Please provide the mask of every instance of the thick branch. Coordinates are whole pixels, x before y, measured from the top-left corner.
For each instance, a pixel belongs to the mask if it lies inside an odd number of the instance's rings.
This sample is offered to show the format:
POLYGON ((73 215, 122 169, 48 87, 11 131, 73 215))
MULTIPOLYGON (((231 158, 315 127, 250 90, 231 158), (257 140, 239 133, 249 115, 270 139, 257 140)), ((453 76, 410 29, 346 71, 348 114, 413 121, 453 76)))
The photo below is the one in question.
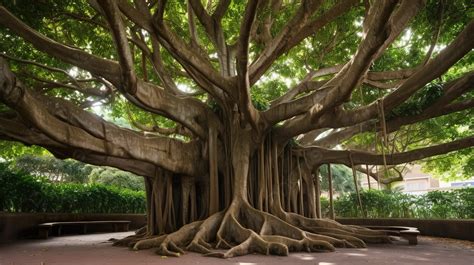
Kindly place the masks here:
POLYGON ((256 12, 258 4, 258 0, 250 0, 246 7, 245 14, 242 22, 241 23, 238 45, 237 62, 237 84, 239 103, 240 108, 246 118, 254 128, 257 128, 258 118, 259 120, 259 114, 251 102, 250 93, 250 88, 248 70, 249 49, 250 31, 256 16, 256 12))
POLYGON ((222 30, 216 28, 217 21, 210 15, 208 13, 202 4, 200 0, 189 0, 189 4, 190 4, 199 21, 203 26, 206 32, 210 38, 212 42, 217 43, 218 36, 220 31, 222 34, 222 30))
POLYGON ((230 4, 231 0, 219 0, 218 4, 212 16, 218 21, 222 20, 222 19, 230 4))
MULTIPOLYGON (((438 55, 422 68, 412 75, 396 90, 384 98, 383 105, 385 113, 389 113, 392 109, 405 101, 418 90, 427 83, 440 76, 474 47, 474 39, 470 37, 474 32, 474 22, 470 22, 451 44, 439 53, 438 55)), ((375 102, 367 106, 349 111, 345 111, 341 109, 336 109, 332 112, 326 112, 316 121, 310 119, 311 115, 302 115, 284 126, 278 129, 278 133, 282 139, 286 139, 295 135, 318 128, 327 127, 344 127, 360 123, 377 117, 378 114, 377 103, 375 102)))
POLYGON ((111 0, 98 0, 99 5, 102 7, 103 11, 111 29, 115 44, 117 49, 120 65, 122 76, 122 83, 125 91, 130 94, 135 95, 137 88, 137 78, 135 73, 133 64, 133 60, 125 30, 122 20, 120 16, 120 12, 116 5, 116 2, 111 0))
POLYGON ((205 8, 203 6, 200 0, 189 0, 193 10, 200 22, 203 26, 207 35, 216 48, 218 55, 219 62, 221 70, 221 74, 225 76, 230 76, 235 75, 233 64, 233 53, 226 43, 225 35, 223 30, 221 24, 222 17, 227 9, 230 2, 229 0, 224 0, 219 2, 217 9, 213 15, 209 15, 205 8))
MULTIPOLYGON (((402 126, 419 122, 433 118, 468 109, 473 107, 473 100, 467 100, 450 104, 449 103, 466 91, 474 89, 474 73, 470 73, 462 77, 447 84, 444 89, 444 95, 434 102, 431 106, 424 110, 419 114, 406 116, 396 117, 387 121, 386 124, 388 133, 389 133, 399 130, 402 126)), ((373 130, 377 123, 373 120, 362 122, 362 123, 351 126, 335 132, 323 138, 316 141, 312 144, 325 147, 331 147, 357 134, 373 130)), ((377 127, 377 131, 382 128, 377 127)))
MULTIPOLYGON (((330 67, 323 68, 316 70, 311 70, 300 83, 289 90, 282 96, 272 101, 271 106, 274 107, 281 103, 287 103, 292 100, 298 95, 316 90, 322 87, 328 80, 320 81, 311 81, 312 79, 323 76, 337 74, 345 65, 338 65, 330 67)), ((385 89, 394 88, 403 82, 401 81, 409 77, 417 70, 412 68, 410 69, 404 69, 393 71, 380 71, 382 72, 369 71, 363 79, 363 83, 385 89), (386 81, 388 80, 398 80, 387 83, 380 81, 386 81)))
POLYGON ((16 141, 21 142, 27 145, 35 145, 44 147, 57 157, 62 158, 72 158, 86 163, 103 166, 110 166, 134 173, 135 174, 143 176, 154 176, 154 171, 156 167, 154 164, 139 160, 135 160, 128 158, 124 158, 108 156, 102 154, 92 153, 84 150, 76 149, 72 149, 67 146, 55 141, 38 131, 25 125, 20 119, 14 118, 7 119, 9 118, 0 117, 0 139, 11 141, 16 141))
POLYGON ((277 122, 307 112, 303 119, 295 119, 285 125, 285 127, 289 127, 298 128, 301 123, 314 122, 325 110, 330 109, 338 105, 347 100, 353 89, 361 83, 370 65, 393 40, 397 37, 408 22, 410 18, 414 16, 421 7, 421 1, 405 1, 396 12, 396 2, 392 1, 381 1, 374 4, 371 8, 365 23, 370 25, 353 59, 347 64, 343 68, 336 76, 325 84, 324 89, 316 91, 309 95, 300 98, 283 106, 278 106, 268 111, 268 120, 272 122, 277 122), (411 12, 406 12, 408 8, 411 12), (403 16, 399 15, 403 12, 403 16))
POLYGON ((20 114, 22 118, 42 133, 54 141, 73 149, 79 149, 102 155, 146 161, 175 172, 181 172, 191 175, 197 175, 202 169, 190 163, 184 163, 181 161, 192 161, 200 159, 199 147, 195 142, 185 143, 165 137, 147 137, 133 131, 120 128, 102 119, 75 106, 71 103, 56 99, 51 99, 37 95, 24 87, 8 69, 5 61, 0 59, 0 100, 20 114))
POLYGON ((132 159, 109 156, 101 154, 97 154, 83 151, 84 150, 76 150, 72 151, 68 148, 64 149, 50 148, 48 150, 55 155, 55 157, 62 159, 70 158, 90 164, 100 166, 108 166, 116 168, 130 172, 139 175, 149 177, 154 177, 156 174, 157 166, 151 163, 144 161, 132 159))
MULTIPOLYGON (((304 81, 290 89, 289 91, 280 97, 276 99, 271 102, 271 108, 272 106, 274 110, 276 105, 284 104, 286 103, 290 103, 297 95, 305 93, 314 91, 320 88, 325 84, 328 82, 326 81, 304 81)), ((278 113, 278 111, 270 110, 273 112, 278 113)), ((276 119, 277 118, 272 118, 272 120, 276 119)))
MULTIPOLYGON (((208 117, 215 118, 209 109, 202 103, 197 100, 190 98, 179 98, 171 94, 164 91, 161 87, 137 80, 137 91, 134 97, 128 96, 124 94, 131 102, 144 109, 167 117, 184 125, 191 130, 197 135, 205 139, 207 136, 207 128, 202 124, 208 117)), ((113 83, 117 87, 121 87, 122 78, 120 78, 120 65, 116 62, 100 58, 77 49, 72 48, 58 43, 40 34, 32 29, 16 18, 3 7, 0 7, 0 23, 8 27, 21 37, 30 42, 38 49, 67 62, 89 71, 94 75, 101 76, 113 83)), ((136 19, 142 21, 141 17, 136 19)))
MULTIPOLYGON (((399 130, 402 126, 412 124, 433 118, 469 109, 474 108, 474 100, 467 100, 450 104, 428 111, 426 110, 420 114, 411 116, 400 117, 387 121, 386 125, 387 127, 387 133, 391 133, 399 130)), ((377 125, 375 121, 369 121, 356 125, 354 125, 332 133, 325 137, 309 143, 305 143, 308 145, 313 145, 331 148, 343 141, 347 140, 356 135, 364 132, 373 131, 375 126, 378 132, 382 129, 377 125)))
POLYGON ((349 10, 360 1, 355 0, 344 0, 333 7, 319 17, 313 20, 309 20, 310 15, 319 7, 320 1, 311 1, 309 8, 303 3, 292 19, 280 32, 265 48, 253 63, 251 64, 249 73, 250 83, 252 85, 269 69, 273 62, 283 54, 288 51, 307 37, 313 34, 335 19, 349 10))
MULTIPOLYGON (((384 111, 388 112, 405 101, 407 99, 426 84, 431 81, 440 76, 465 55, 474 48, 474 39, 470 37, 474 34, 474 22, 470 22, 451 44, 439 53, 435 58, 431 60, 421 69, 409 78, 396 90, 384 98, 384 111)), ((341 123, 349 125, 357 123, 376 117, 377 113, 377 103, 373 103, 368 106, 351 111, 338 113, 338 119, 341 123)))
MULTIPOLYGON (((319 147, 309 147, 305 148, 302 148, 294 152, 300 155, 306 154, 307 158, 314 164, 335 163, 344 164, 350 166, 351 164, 349 154, 351 155, 354 165, 368 164, 371 165, 384 165, 384 159, 383 155, 380 155, 362 151, 350 150, 338 151, 340 150, 332 150, 319 147)), ((472 147, 474 144, 474 136, 472 136, 467 138, 451 142, 405 152, 400 153, 388 154, 385 157, 387 165, 395 165, 423 159, 425 158, 448 153, 454 151, 472 147)))
MULTIPOLYGON (((169 27, 164 21, 155 19, 153 24, 156 35, 161 43, 186 70, 187 71, 194 71, 198 73, 203 77, 204 77, 211 83, 223 91, 228 91, 232 86, 231 82, 216 71, 213 67, 210 62, 194 49, 188 45, 179 37, 169 27)), ((208 92, 217 97, 219 95, 210 89, 208 92)))
POLYGON ((166 1, 159 1, 159 7, 152 19, 148 14, 143 14, 123 0, 118 1, 118 6, 127 18, 150 33, 150 38, 157 38, 164 48, 166 48, 170 53, 184 68, 192 77, 198 75, 214 85, 210 87, 206 86, 202 87, 209 93, 215 97, 220 97, 219 92, 214 89, 218 88, 224 91, 231 87, 230 81, 219 75, 215 70, 209 61, 191 46, 187 44, 174 32, 170 28, 163 20, 164 9, 166 5, 166 1))
POLYGON ((0 24, 1 24, 8 28, 16 34, 32 44, 36 48, 66 62, 77 66, 83 69, 87 70, 95 75, 101 76, 113 83, 117 85, 120 81, 119 74, 119 66, 116 62, 98 57, 90 54, 79 49, 61 44, 40 34, 25 24, 14 16, 4 7, 0 5, 0 24))

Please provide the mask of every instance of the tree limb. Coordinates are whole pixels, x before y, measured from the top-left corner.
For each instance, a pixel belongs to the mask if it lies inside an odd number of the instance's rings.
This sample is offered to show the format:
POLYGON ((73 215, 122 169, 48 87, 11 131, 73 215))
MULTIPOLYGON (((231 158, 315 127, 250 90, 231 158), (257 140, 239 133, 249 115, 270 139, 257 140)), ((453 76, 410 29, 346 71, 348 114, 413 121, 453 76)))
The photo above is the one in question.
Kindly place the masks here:
MULTIPOLYGON (((355 150, 347 150, 341 151, 328 149, 320 147, 307 147, 298 149, 294 153, 302 156, 305 152, 309 160, 313 160, 320 164, 331 163, 335 163, 344 164, 350 166, 351 162, 349 156, 350 153, 354 164, 355 165, 365 164, 376 165, 384 165, 384 159, 382 155, 375 154, 367 152, 355 150)), ((455 151, 467 148, 474 146, 474 136, 473 136, 451 142, 418 149, 400 153, 388 154, 385 156, 387 164, 392 165, 405 163, 455 151)))
POLYGON ((28 145, 34 145, 41 146, 48 150, 57 157, 63 159, 68 158, 72 158, 86 163, 103 166, 109 166, 134 173, 138 175, 151 177, 154 176, 155 165, 144 161, 127 158, 114 157, 96 153, 92 153, 84 150, 76 149, 72 149, 67 146, 55 141, 38 131, 28 127, 18 120, 0 117, 0 139, 11 141, 18 141, 28 145))
POLYGON ((248 70, 249 49, 250 31, 256 16, 256 12, 258 4, 258 0, 250 0, 246 7, 244 17, 241 23, 238 45, 237 62, 237 79, 238 98, 239 106, 244 115, 253 127, 258 130, 257 128, 257 124, 259 120, 259 113, 252 104, 250 96, 250 88, 248 70))
MULTIPOLYGON (((395 117, 386 122, 387 132, 390 133, 399 130, 402 126, 419 122, 433 118, 468 109, 473 108, 473 100, 466 100, 449 104, 447 104, 466 91, 474 89, 474 77, 472 73, 454 81, 446 85, 444 95, 436 101, 429 107, 418 114, 414 115, 395 117)), ((380 130, 381 128, 377 126, 375 121, 371 120, 354 125, 335 132, 315 141, 311 144, 326 147, 332 147, 332 146, 350 138, 353 136, 363 132, 372 131, 376 126, 376 130, 380 130)))
POLYGON ((313 20, 308 19, 320 5, 321 1, 308 1, 312 2, 306 7, 307 1, 302 3, 301 6, 292 18, 279 33, 265 48, 250 66, 249 75, 250 84, 253 85, 270 67, 275 60, 288 51, 308 36, 312 35, 329 23, 352 8, 355 5, 360 1, 354 0, 344 0, 334 6, 329 10, 317 18, 313 20))
MULTIPOLYGON (((203 169, 190 164, 180 162, 183 157, 187 157, 192 161, 201 157, 198 144, 192 142, 186 143, 165 137, 147 137, 131 130, 123 129, 105 121, 98 117, 75 106, 71 103, 38 95, 24 87, 9 70, 4 60, 0 58, 0 101, 12 108, 19 113, 22 119, 52 140, 73 149, 79 149, 94 153, 117 157, 129 158, 146 161, 170 170, 181 172, 192 175, 203 169)), ((15 134, 10 136, 15 138, 15 134)))
POLYGON ((137 78, 135 73, 133 64, 133 60, 125 30, 122 20, 120 16, 120 13, 115 1, 107 0, 97 0, 103 11, 111 29, 114 40, 115 45, 117 49, 122 77, 122 81, 121 83, 125 89, 122 89, 133 96, 137 90, 137 78))
MULTIPOLYGON (((290 102, 284 107, 276 106, 277 110, 270 109, 266 118, 271 122, 276 122, 284 120, 294 116, 306 113, 302 119, 294 119, 286 123, 283 127, 289 127, 297 130, 301 123, 314 123, 317 118, 326 110, 330 109, 342 103, 347 100, 354 88, 358 86, 361 82, 370 65, 381 53, 400 33, 407 23, 417 12, 421 7, 421 1, 404 1, 397 11, 395 1, 383 1, 381 2, 376 2, 371 8, 365 23, 369 25, 366 29, 365 36, 359 46, 359 47, 352 60, 343 67, 338 74, 324 85, 322 89, 316 91, 311 94, 290 102), (411 12, 406 12, 407 8, 411 12), (403 16, 398 15, 403 12, 403 16)), ((299 133, 304 132, 300 130, 299 133)))
POLYGON ((119 73, 119 66, 116 62, 98 57, 90 54, 79 49, 70 47, 59 43, 40 34, 19 20, 14 16, 4 7, 0 5, 0 24, 1 24, 8 28, 16 34, 32 44, 36 48, 53 56, 65 62, 75 65, 92 73, 103 77, 115 84, 119 84, 120 79, 117 73, 119 73))
MULTIPOLYGON (((470 22, 452 43, 451 43, 433 59, 403 82, 396 90, 385 97, 383 106, 385 114, 389 112, 395 107, 403 102, 419 89, 432 80, 440 76, 474 47, 474 40, 468 36, 474 35, 474 22, 470 22)), ((319 118, 315 121, 310 119, 311 115, 302 115, 294 119, 284 126, 278 128, 275 132, 281 140, 313 129, 327 127, 344 127, 360 123, 377 117, 378 111, 376 101, 369 105, 354 110, 346 111, 340 108, 325 113, 321 116, 314 116, 319 118)))

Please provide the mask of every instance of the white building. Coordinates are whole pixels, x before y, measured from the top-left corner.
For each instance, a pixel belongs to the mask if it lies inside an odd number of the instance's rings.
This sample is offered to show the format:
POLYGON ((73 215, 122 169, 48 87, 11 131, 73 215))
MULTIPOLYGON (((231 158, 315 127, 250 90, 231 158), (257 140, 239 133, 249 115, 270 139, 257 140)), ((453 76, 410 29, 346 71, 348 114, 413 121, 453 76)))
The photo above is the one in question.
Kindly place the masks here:
MULTIPOLYGON (((460 181, 444 182, 432 177, 431 175, 422 171, 421 166, 416 164, 414 165, 408 165, 407 169, 408 169, 404 176, 404 180, 392 184, 394 188, 399 187, 403 192, 411 194, 423 194, 433 190, 447 190, 466 187, 470 186, 474 187, 474 178, 468 179, 470 180, 460 181)), ((376 181, 372 177, 370 183, 371 187, 377 189, 378 185, 376 181)), ((367 179, 363 178, 365 179, 361 179, 361 184, 362 188, 368 188, 367 179)))

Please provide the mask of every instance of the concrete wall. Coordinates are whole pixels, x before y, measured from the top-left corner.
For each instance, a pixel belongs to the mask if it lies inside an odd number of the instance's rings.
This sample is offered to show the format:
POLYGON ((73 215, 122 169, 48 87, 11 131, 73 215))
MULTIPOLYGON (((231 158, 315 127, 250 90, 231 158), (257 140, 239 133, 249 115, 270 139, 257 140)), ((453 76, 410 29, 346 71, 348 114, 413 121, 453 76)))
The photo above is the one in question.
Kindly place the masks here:
MULTIPOLYGON (((36 235, 36 226, 41 223, 59 221, 90 221, 94 220, 98 221, 105 220, 127 220, 131 221, 130 228, 132 230, 140 228, 146 224, 146 216, 142 214, 65 214, 43 213, 38 214, 34 213, 10 213, 0 212, 0 242, 10 241, 19 238, 32 237, 36 235)), ((407 219, 397 219, 395 218, 387 219, 338 218, 337 221, 343 224, 366 225, 382 225, 405 226, 415 227, 419 229, 420 233, 424 235, 453 238, 474 241, 474 219, 460 220, 449 220, 407 219)))
POLYGON ((474 241, 474 219, 455 220, 437 219, 397 219, 399 218, 375 219, 349 218, 338 218, 337 221, 343 224, 362 225, 396 226, 403 226, 416 227, 422 235, 451 238, 474 241))
MULTIPOLYGON (((12 213, 0 212, 0 242, 10 241, 19 238, 26 238, 35 236, 37 233, 36 226, 41 223, 60 221, 96 221, 119 220, 124 220, 131 221, 130 226, 130 230, 138 229, 146 224, 146 216, 142 214, 67 214, 45 213, 12 213)), ((108 227, 100 227, 100 229, 106 231, 112 228, 108 227)), ((92 228, 90 231, 95 232, 92 228)))

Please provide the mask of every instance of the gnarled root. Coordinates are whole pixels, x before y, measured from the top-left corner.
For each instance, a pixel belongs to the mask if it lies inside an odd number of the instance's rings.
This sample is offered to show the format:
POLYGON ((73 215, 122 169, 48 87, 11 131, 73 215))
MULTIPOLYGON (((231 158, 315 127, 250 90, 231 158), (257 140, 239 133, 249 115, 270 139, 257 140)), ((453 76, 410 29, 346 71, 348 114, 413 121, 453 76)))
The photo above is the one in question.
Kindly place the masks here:
POLYGON ((391 243, 391 239, 385 231, 373 230, 364 227, 349 225, 343 225, 333 220, 327 219, 312 219, 296 214, 283 212, 279 211, 277 216, 289 223, 305 231, 322 235, 326 235, 332 237, 349 241, 357 247, 365 247, 365 243, 391 243))
POLYGON ((270 214, 255 209, 246 203, 233 203, 225 213, 214 216, 207 220, 211 226, 204 226, 195 236, 191 244, 186 248, 189 250, 195 250, 208 256, 226 258, 243 255, 251 253, 255 253, 278 255, 287 255, 291 251, 334 251, 334 244, 341 246, 346 246, 345 241, 325 236, 321 236, 310 234, 289 224, 270 214), (211 239, 215 239, 216 244, 214 248, 229 249, 224 252, 211 251, 211 244, 207 243, 211 239), (218 226, 214 225, 219 222, 218 226))
POLYGON ((207 256, 226 258, 253 253, 259 253, 267 255, 288 255, 289 252, 298 251, 318 252, 323 251, 334 251, 335 247, 365 247, 365 242, 389 242, 388 237, 383 233, 363 228, 342 225, 330 220, 309 219, 298 215, 286 214, 283 218, 255 209, 245 202, 233 202, 225 212, 219 212, 202 221, 198 221, 185 225, 178 230, 170 234, 151 237, 147 237, 137 240, 138 235, 128 239, 128 244, 133 246, 134 250, 157 248, 156 254, 176 257, 182 255, 185 250, 201 253, 207 256), (216 249, 225 249, 224 253, 216 249))
POLYGON ((137 230, 136 234, 120 239, 119 240, 114 238, 108 240, 111 241, 112 241, 114 246, 126 246, 130 247, 140 240, 141 240, 152 237, 147 233, 146 227, 145 229, 141 229, 137 230))

